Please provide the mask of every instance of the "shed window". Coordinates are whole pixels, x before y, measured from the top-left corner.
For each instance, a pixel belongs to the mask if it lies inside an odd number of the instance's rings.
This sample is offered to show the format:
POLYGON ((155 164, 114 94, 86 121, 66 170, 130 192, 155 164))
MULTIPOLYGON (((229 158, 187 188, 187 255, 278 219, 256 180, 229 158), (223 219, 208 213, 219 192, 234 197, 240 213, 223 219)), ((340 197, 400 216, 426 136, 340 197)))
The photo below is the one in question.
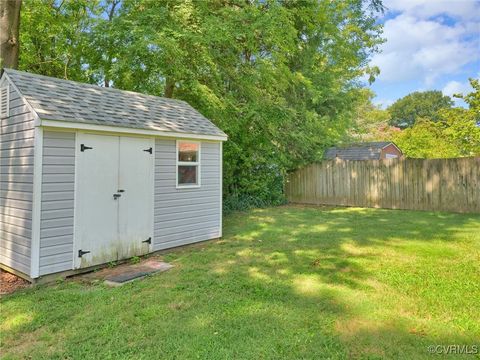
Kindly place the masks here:
POLYGON ((182 141, 177 141, 177 187, 196 187, 200 186, 200 142, 182 141))

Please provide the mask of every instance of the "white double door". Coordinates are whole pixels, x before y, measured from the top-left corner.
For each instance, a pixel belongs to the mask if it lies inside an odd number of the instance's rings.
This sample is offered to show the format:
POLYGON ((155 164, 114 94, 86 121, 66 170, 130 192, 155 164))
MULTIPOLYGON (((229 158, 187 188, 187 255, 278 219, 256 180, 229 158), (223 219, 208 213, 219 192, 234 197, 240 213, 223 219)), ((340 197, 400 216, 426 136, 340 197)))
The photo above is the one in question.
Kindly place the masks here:
POLYGON ((149 252, 153 233, 154 152, 154 138, 148 138, 98 135, 94 134, 77 133, 76 167, 75 216, 75 244, 74 249, 75 269, 127 258, 149 252))

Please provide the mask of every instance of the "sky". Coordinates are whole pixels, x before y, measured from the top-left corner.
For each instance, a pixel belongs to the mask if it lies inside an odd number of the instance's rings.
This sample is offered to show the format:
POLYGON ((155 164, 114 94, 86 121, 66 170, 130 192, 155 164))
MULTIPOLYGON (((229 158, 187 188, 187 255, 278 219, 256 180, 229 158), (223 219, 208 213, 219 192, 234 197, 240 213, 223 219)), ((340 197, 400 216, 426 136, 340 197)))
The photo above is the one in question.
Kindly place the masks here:
MULTIPOLYGON (((381 21, 384 25, 383 36, 387 41, 380 47, 381 53, 374 55, 370 65, 379 66, 381 73, 370 87, 377 95, 374 102, 384 108, 390 105, 396 100, 414 91, 440 90, 446 95, 451 96, 455 93, 468 93, 471 89, 467 78, 480 78, 480 0, 384 0, 383 3, 387 9, 381 21)), ((463 101, 454 99, 457 106, 466 106, 463 101)))

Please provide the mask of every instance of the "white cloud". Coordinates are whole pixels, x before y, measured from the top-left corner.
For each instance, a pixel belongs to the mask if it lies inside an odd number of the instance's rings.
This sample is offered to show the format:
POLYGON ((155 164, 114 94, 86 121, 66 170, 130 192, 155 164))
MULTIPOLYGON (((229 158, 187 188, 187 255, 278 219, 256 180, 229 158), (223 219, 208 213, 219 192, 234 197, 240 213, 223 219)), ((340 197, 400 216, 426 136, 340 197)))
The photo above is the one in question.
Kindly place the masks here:
POLYGON ((442 90, 443 94, 451 97, 455 94, 461 94, 465 95, 473 90, 469 82, 449 81, 444 87, 442 90))
POLYGON ((454 18, 462 20, 469 20, 478 19, 479 15, 479 8, 477 0, 385 0, 384 3, 388 11, 395 11, 422 18, 428 18, 440 15, 447 15, 454 18))
POLYGON ((389 9, 402 12, 395 17, 386 21, 384 25, 384 37, 388 40, 382 47, 383 52, 374 56, 371 63, 380 67, 381 73, 377 79, 390 82, 416 80, 421 80, 425 86, 430 87, 441 76, 459 73, 464 66, 480 59, 480 4, 472 1, 451 1, 389 0, 385 4, 389 9), (439 18, 442 14, 457 18, 455 22, 446 23, 439 18))
POLYGON ((388 99, 379 99, 377 98, 373 100, 373 104, 376 106, 382 108, 380 109, 385 109, 394 103, 394 100, 388 99))

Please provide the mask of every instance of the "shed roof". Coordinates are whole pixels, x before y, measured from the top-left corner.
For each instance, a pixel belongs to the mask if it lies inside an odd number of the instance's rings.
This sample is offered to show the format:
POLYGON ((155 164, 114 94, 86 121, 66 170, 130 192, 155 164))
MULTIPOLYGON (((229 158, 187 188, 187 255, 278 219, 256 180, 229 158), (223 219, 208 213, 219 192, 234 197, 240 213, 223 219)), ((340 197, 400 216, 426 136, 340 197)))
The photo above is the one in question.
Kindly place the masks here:
POLYGON ((3 69, 8 77, 42 120, 50 120, 121 127, 168 132, 226 137, 225 133, 187 103, 180 100, 165 98, 128 91, 60 79, 9 69, 3 69))
POLYGON ((398 148, 393 142, 364 142, 342 147, 334 147, 327 149, 324 155, 325 159, 331 159, 338 158, 346 160, 373 160, 380 159, 382 149, 391 144, 398 148))

